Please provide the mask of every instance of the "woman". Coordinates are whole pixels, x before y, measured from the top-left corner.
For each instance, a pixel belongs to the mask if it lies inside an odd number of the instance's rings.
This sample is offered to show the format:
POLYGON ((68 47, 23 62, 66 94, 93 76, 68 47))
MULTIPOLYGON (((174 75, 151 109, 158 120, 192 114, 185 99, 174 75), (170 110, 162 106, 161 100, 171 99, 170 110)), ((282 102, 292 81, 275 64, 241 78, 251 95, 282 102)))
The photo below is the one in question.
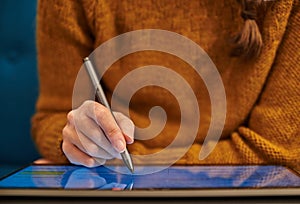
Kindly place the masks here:
POLYGON ((129 151, 133 154, 147 154, 159 151, 171 142, 178 129, 178 106, 170 94, 154 87, 147 88, 141 93, 136 95, 131 102, 132 119, 135 125, 145 127, 149 122, 146 112, 154 105, 163 105, 171 121, 157 138, 146 141, 133 141, 133 124, 130 119, 120 113, 116 114, 118 125, 114 121, 108 110, 98 103, 87 101, 72 111, 72 93, 75 80, 83 59, 104 42, 122 33, 142 29, 161 29, 178 33, 191 39, 203 48, 215 64, 222 78, 226 92, 227 104, 226 122, 220 140, 211 154, 205 160, 199 160, 198 155, 206 135, 210 121, 210 103, 204 84, 184 62, 172 56, 166 56, 161 53, 150 52, 143 55, 136 53, 125 57, 117 63, 103 76, 102 81, 109 97, 118 81, 135 67, 151 64, 157 64, 172 68, 186 79, 191 85, 200 105, 201 118, 198 133, 194 143, 189 150, 177 163, 188 164, 216 163, 221 164, 283 164, 299 170, 300 146, 299 134, 300 114, 299 106, 300 94, 298 89, 300 72, 299 62, 300 50, 300 23, 299 0, 272 1, 250 0, 202 1, 196 0, 180 1, 155 0, 117 1, 58 1, 39 1, 37 24, 38 60, 40 83, 40 94, 37 104, 37 111, 32 121, 32 131, 34 140, 42 156, 58 163, 70 162, 91 167, 103 164, 109 159, 119 156, 128 142, 129 151), (144 100, 145 95, 153 100, 144 100))

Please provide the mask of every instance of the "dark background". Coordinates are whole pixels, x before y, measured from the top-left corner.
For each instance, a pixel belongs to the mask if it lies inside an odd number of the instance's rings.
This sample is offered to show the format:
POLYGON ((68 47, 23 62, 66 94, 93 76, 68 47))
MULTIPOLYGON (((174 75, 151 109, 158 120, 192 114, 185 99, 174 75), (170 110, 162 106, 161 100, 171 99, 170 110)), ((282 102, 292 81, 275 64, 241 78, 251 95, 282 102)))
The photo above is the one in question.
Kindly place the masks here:
POLYGON ((36 0, 0 0, 0 98, 1 115, 0 122, 0 167, 7 164, 13 164, 22 165, 33 161, 39 157, 30 135, 30 121, 35 109, 35 104, 38 93, 38 82, 35 38, 36 20, 36 10, 37 4, 36 0))

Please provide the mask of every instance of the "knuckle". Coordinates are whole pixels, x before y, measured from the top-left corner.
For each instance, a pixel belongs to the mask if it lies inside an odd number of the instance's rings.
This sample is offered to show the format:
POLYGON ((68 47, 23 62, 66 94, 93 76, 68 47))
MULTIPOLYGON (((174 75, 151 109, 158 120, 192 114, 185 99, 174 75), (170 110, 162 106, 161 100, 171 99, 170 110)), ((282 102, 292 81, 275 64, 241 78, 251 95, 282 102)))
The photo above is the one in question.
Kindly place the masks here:
POLYGON ((73 122, 74 120, 74 111, 70 111, 67 115, 67 119, 69 122, 73 122))
POLYGON ((91 100, 87 100, 85 101, 84 101, 81 107, 83 107, 90 106, 93 102, 91 100))
POLYGON ((106 119, 109 113, 108 109, 105 109, 107 108, 101 106, 97 106, 96 108, 95 106, 95 115, 98 120, 101 121, 105 120, 105 117, 106 119))
POLYGON ((82 113, 85 114, 89 112, 91 112, 91 111, 94 106, 95 105, 92 105, 96 103, 90 100, 85 100, 87 101, 84 101, 82 105, 78 108, 78 110, 82 115, 82 113))

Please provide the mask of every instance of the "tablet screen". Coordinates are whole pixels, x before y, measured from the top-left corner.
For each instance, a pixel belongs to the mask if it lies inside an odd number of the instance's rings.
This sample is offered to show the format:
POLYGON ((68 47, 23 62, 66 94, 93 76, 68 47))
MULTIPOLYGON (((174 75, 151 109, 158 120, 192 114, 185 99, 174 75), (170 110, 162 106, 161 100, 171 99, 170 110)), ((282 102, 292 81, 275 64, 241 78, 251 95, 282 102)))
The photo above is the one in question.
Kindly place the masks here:
MULTIPOLYGON (((1 180, 0 181, 0 188, 28 188, 33 189, 38 188, 49 189, 74 189, 123 190, 128 189, 132 190, 137 189, 213 189, 236 188, 261 188, 300 187, 300 177, 290 170, 282 166, 274 166, 270 165, 266 166, 214 166, 172 166, 162 171, 146 175, 129 175, 117 173, 113 168, 107 168, 103 166, 95 168, 88 168, 77 166, 68 165, 64 166, 54 165, 31 165, 1 180)), ((152 166, 137 167, 138 168, 156 168, 152 166)), ((124 167, 115 167, 118 168, 126 168, 124 167)))

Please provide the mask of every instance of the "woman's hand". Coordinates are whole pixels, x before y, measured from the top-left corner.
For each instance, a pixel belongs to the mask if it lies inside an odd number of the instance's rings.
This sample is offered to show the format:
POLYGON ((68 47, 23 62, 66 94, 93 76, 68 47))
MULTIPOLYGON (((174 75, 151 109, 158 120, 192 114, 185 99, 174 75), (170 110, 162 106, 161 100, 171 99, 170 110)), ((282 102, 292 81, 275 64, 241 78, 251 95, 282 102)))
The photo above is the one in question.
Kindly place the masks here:
POLYGON ((67 118, 68 121, 63 130, 63 138, 62 149, 69 161, 74 164, 83 165, 89 167, 95 167, 104 164, 108 159, 121 158, 120 153, 124 151, 126 147, 126 143, 131 144, 134 140, 134 124, 129 118, 118 112, 114 112, 114 115, 118 123, 116 123, 109 109, 98 103, 93 101, 85 101, 81 106, 76 109, 69 112, 67 118))

